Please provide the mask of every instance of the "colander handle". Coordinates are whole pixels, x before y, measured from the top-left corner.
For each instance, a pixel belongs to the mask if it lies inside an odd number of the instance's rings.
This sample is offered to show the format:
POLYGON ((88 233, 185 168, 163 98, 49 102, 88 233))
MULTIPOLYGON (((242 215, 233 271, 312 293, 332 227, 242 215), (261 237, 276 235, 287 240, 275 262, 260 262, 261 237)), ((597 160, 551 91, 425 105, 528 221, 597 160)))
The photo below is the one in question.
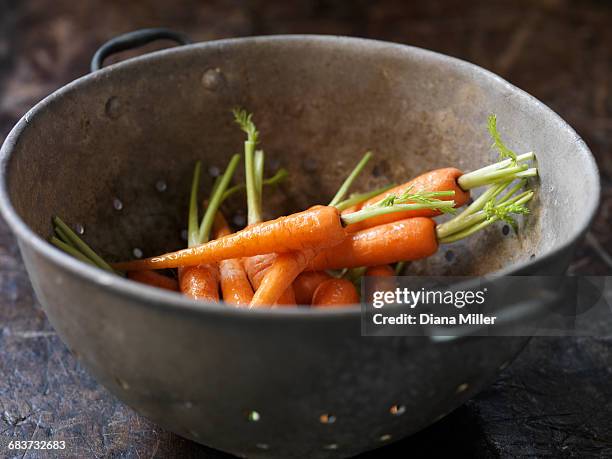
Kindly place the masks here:
POLYGON ((182 45, 186 45, 192 43, 189 37, 181 33, 163 28, 151 28, 147 29, 142 29, 130 32, 116 37, 108 41, 98 48, 91 61, 90 67, 91 73, 101 69, 105 59, 115 53, 136 48, 160 39, 170 40, 182 45))

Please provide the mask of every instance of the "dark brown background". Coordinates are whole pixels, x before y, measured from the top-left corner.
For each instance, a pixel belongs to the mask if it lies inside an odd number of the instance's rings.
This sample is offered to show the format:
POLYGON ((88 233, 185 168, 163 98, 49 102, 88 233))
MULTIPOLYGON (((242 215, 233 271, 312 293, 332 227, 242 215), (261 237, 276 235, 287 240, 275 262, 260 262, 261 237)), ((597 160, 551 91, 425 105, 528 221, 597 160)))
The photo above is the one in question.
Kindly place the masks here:
MULTIPOLYGON (((0 140, 26 110, 47 94, 88 71, 89 58, 103 41, 120 33, 143 27, 164 26, 183 31, 197 41, 236 36, 287 33, 342 34, 376 38, 420 46, 469 60, 495 72, 544 101, 575 127, 593 150, 601 170, 603 190, 601 210, 584 243, 580 245, 570 271, 581 274, 610 274, 612 270, 612 240, 610 233, 612 202, 612 99, 610 77, 612 62, 612 4, 605 0, 470 1, 460 0, 411 2, 396 0, 378 1, 301 0, 137 1, 0 0, 0 140)), ((57 338, 35 300, 12 236, 0 219, 0 457, 10 452, 3 449, 9 439, 65 439, 68 445, 65 456, 76 457, 223 457, 218 454, 160 429, 122 405, 93 381, 57 338)), ((483 457, 536 456, 612 456, 612 337, 604 338, 534 339, 516 362, 504 372, 494 386, 429 429, 384 450, 388 456, 444 454, 466 454, 483 457)), ((29 451, 28 457, 45 457, 41 452, 29 451)))

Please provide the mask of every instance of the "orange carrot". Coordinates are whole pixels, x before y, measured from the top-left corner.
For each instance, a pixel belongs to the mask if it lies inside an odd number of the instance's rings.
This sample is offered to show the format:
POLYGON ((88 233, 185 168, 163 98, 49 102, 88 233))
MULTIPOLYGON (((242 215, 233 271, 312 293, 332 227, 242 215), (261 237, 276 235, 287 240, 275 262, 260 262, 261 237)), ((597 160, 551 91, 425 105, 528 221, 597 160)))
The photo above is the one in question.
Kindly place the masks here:
POLYGON ((310 305, 315 291, 320 284, 332 278, 330 275, 323 271, 307 271, 302 273, 294 280, 293 287, 297 304, 306 305, 310 305))
MULTIPOLYGON (((273 253, 259 255, 243 259, 244 266, 251 284, 255 290, 259 289, 264 278, 271 267, 277 258, 278 254, 273 253)), ((281 294, 276 302, 277 305, 295 305, 296 303, 295 294, 291 285, 288 285, 286 289, 281 294)))
POLYGON ((353 283, 346 279, 340 278, 332 278, 320 284, 314 293, 312 301, 312 307, 348 306, 360 303, 360 298, 355 286, 353 283))
POLYGON ((219 276, 216 264, 210 264, 208 265, 202 265, 185 267, 179 269, 179 283, 180 291, 185 295, 194 299, 204 301, 216 303, 219 301, 219 295, 218 284, 219 276))
MULTIPOLYGON (((463 172, 455 168, 443 168, 431 171, 421 175, 403 184, 399 185, 342 212, 343 215, 374 205, 390 195, 394 195, 398 196, 408 191, 417 192, 454 191, 454 195, 447 197, 441 197, 442 200, 455 200, 455 207, 461 207, 469 200, 470 192, 462 189, 457 182, 457 179, 463 175, 463 172)), ((353 232, 390 222, 400 220, 411 217, 431 217, 440 215, 440 210, 428 208, 422 209, 410 210, 377 216, 352 224, 347 227, 347 232, 353 232)))
POLYGON ((149 285, 155 287, 173 291, 178 291, 179 289, 178 284, 176 280, 167 276, 160 274, 154 271, 132 271, 127 273, 127 278, 134 281, 149 285))
POLYGON ((431 256, 437 251, 438 245, 436 233, 436 224, 432 219, 423 217, 415 217, 362 230, 351 234, 340 244, 330 249, 322 250, 310 263, 308 269, 318 271, 329 269, 351 268, 365 266, 375 266, 392 263, 402 260, 415 260, 431 256))
MULTIPOLYGON (((233 259, 221 260, 219 263, 220 283, 224 302, 241 307, 249 306, 253 296, 253 290, 240 259, 234 258, 233 259)), ((217 212, 214 223, 214 235, 216 239, 229 235, 231 231, 225 218, 221 212, 217 212)))
POLYGON ((272 264, 267 270, 251 302, 251 307, 269 307, 275 305, 294 280, 305 268, 317 253, 317 249, 306 248, 297 252, 289 253, 282 253, 277 255, 272 264))
POLYGON ((396 275, 394 270, 390 265, 384 264, 386 265, 381 265, 369 267, 368 268, 365 273, 365 276, 372 277, 392 277, 396 275))
POLYGON ((155 257, 118 263, 114 264, 115 269, 126 270, 140 270, 170 268, 193 265, 214 263, 226 259, 254 256, 269 253, 284 253, 298 251, 315 247, 325 248, 334 246, 343 241, 346 235, 337 208, 328 206, 317 206, 307 210, 250 226, 237 232, 204 244, 155 257))

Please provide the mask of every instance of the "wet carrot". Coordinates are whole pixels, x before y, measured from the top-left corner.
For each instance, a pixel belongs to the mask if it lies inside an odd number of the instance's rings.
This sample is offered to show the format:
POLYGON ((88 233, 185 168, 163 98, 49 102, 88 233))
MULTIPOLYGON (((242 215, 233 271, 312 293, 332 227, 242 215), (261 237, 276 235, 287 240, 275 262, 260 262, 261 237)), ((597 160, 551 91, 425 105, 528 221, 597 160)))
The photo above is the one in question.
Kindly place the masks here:
POLYGON ((219 301, 219 280, 218 269, 215 263, 208 265, 202 265, 185 267, 179 269, 179 287, 181 292, 188 297, 198 300, 216 303, 219 301))
POLYGON ((402 260, 414 260, 424 258, 432 255, 437 251, 438 245, 435 228, 436 224, 432 219, 423 217, 415 217, 366 229, 350 234, 343 242, 331 249, 322 250, 310 263, 308 269, 318 271, 329 269, 351 268, 363 266, 375 266, 392 263, 402 260))
MULTIPOLYGON (((225 172, 218 179, 209 198, 201 224, 198 221, 198 192, 201 170, 201 164, 197 161, 194 173, 190 196, 188 223, 188 247, 193 247, 208 241, 217 211, 240 159, 240 155, 234 155, 230 160, 225 172)), ((193 266, 182 267, 178 270, 179 286, 181 292, 188 297, 198 300, 217 303, 219 299, 219 268, 216 263, 201 263, 193 266)))
MULTIPOLYGON (((233 259, 221 260, 219 263, 219 270, 221 289, 224 302, 237 306, 242 307, 248 306, 253 296, 253 290, 240 259, 234 258, 233 259)), ((216 239, 229 235, 231 231, 227 222, 220 210, 216 215, 213 227, 214 235, 216 239)))
POLYGON ((151 286, 173 291, 179 291, 177 280, 153 271, 133 271, 127 273, 127 278, 131 280, 151 286))
POLYGON ((360 298, 355 286, 353 283, 346 279, 340 278, 332 278, 320 284, 314 293, 312 301, 312 307, 348 306, 360 303, 360 298))
MULTIPOLYGON (((265 276, 277 258, 278 254, 273 253, 259 255, 243 259, 244 266, 252 286, 255 291, 260 288, 262 282, 265 276)), ((282 305, 295 305, 296 303, 295 294, 291 285, 289 285, 281 294, 278 298, 275 304, 282 305)))
MULTIPOLYGON (((390 189, 353 207, 343 211, 343 215, 371 206, 392 195, 400 195, 408 191, 415 192, 421 192, 454 191, 453 195, 446 197, 441 197, 442 200, 454 200, 456 207, 461 207, 469 200, 470 192, 462 189, 457 182, 457 179, 463 175, 463 172, 455 168, 443 168, 431 171, 421 175, 405 183, 390 189)), ((390 222, 412 217, 431 217, 440 215, 440 210, 428 208, 423 209, 409 210, 384 215, 376 216, 348 226, 346 231, 353 232, 390 222)))
POLYGON ((282 253, 277 255, 272 264, 267 270, 260 283, 251 302, 251 308, 264 307, 269 307, 277 304, 282 295, 288 288, 296 277, 302 272, 317 252, 315 249, 307 248, 297 252, 289 253, 282 253))
POLYGON ((323 271, 307 271, 302 273, 294 280, 293 287, 297 304, 306 305, 310 305, 312 301, 313 295, 318 286, 325 281, 332 278, 330 275, 323 271))

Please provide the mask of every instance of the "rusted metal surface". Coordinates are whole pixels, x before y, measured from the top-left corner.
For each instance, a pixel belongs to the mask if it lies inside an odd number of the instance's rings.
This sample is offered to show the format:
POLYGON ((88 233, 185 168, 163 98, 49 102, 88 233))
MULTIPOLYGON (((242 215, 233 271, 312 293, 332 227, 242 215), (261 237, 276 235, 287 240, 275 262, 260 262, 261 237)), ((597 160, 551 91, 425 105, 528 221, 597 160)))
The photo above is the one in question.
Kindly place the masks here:
MULTIPOLYGON (((88 3, 78 7, 69 2, 5 2, 0 4, 0 128, 3 135, 24 111, 49 92, 87 71, 90 56, 101 42, 127 30, 161 24, 186 32, 196 40, 245 35, 296 32, 353 34, 412 44, 462 57, 499 73, 553 107, 579 131, 596 155, 602 172, 603 198, 600 213, 585 243, 578 249, 572 272, 607 274, 611 269, 610 213, 612 209, 611 160, 612 102, 608 84, 612 54, 611 9, 603 2, 471 2, 428 2, 428 6, 410 6, 401 1, 365 2, 249 2, 247 9, 227 0, 208 5, 190 1, 174 4, 159 2, 126 6, 123 2, 88 3)), ((82 370, 58 339, 35 302, 12 237, 0 222, 0 436, 0 450, 6 439, 67 439, 67 456, 223 457, 158 428, 119 403, 82 370)), ((413 438, 389 447, 388 454, 442 452, 446 446, 437 444, 442 436, 454 439, 454 448, 479 456, 524 454, 611 453, 610 413, 610 339, 541 339, 533 341, 518 361, 504 373, 495 386, 447 418, 413 438)), ((28 457, 46 457, 42 452, 30 451, 28 457)))

